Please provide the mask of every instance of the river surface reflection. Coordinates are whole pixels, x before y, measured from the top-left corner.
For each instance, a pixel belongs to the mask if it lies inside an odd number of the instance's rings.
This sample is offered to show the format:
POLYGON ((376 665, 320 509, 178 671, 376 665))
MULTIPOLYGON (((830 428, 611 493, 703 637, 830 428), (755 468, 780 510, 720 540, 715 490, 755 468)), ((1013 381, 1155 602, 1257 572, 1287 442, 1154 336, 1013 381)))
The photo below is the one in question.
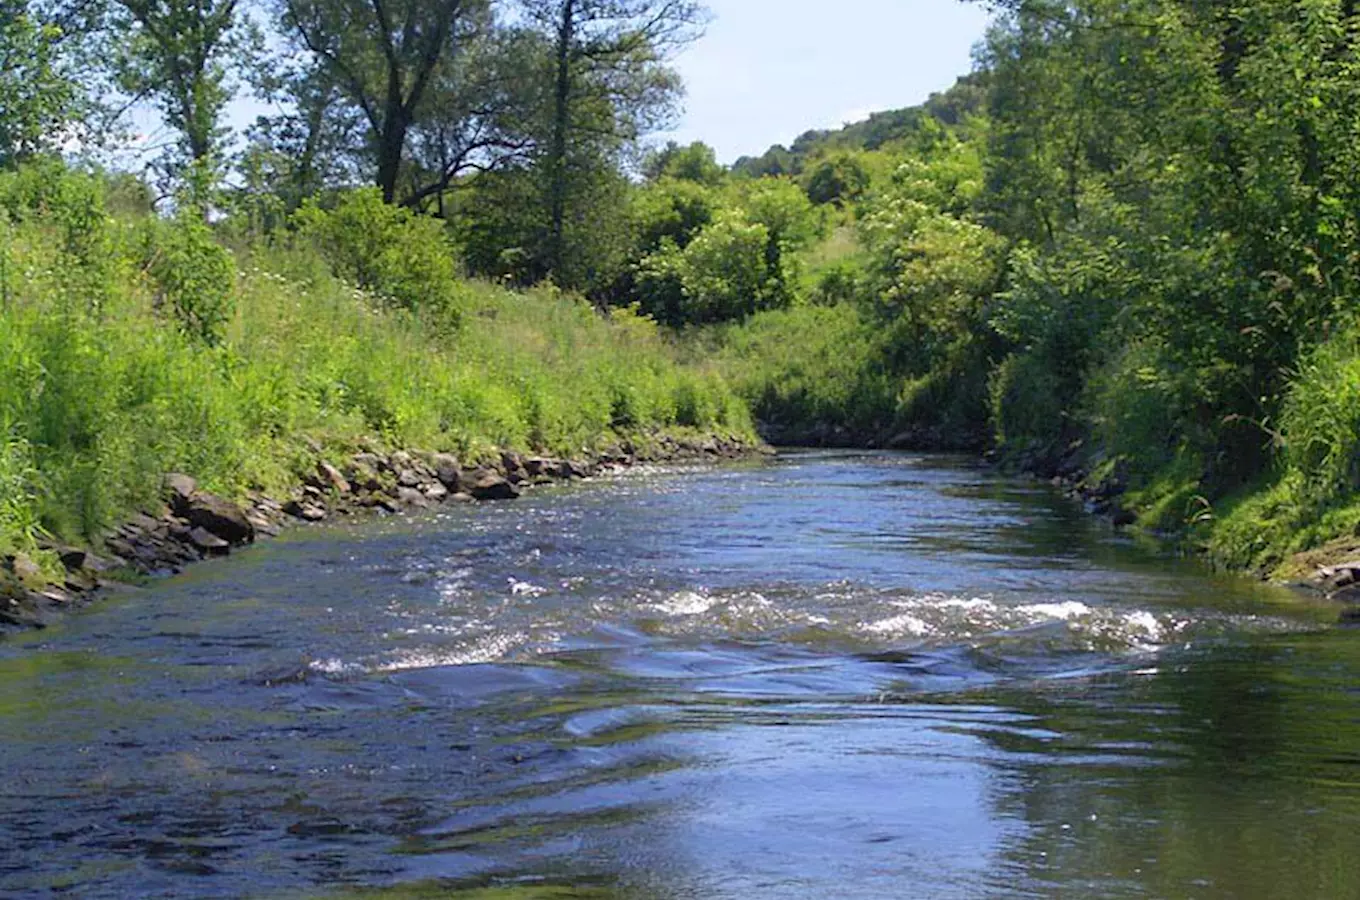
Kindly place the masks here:
POLYGON ((236 557, 98 604, 49 630, 0 642, 0 896, 110 897, 861 898, 942 897, 1360 897, 1354 845, 1360 819, 1360 633, 1335 627, 1336 610, 1157 555, 1089 519, 1044 485, 1000 476, 960 459, 878 453, 802 453, 726 469, 650 469, 583 486, 548 489, 513 504, 297 531, 236 557))

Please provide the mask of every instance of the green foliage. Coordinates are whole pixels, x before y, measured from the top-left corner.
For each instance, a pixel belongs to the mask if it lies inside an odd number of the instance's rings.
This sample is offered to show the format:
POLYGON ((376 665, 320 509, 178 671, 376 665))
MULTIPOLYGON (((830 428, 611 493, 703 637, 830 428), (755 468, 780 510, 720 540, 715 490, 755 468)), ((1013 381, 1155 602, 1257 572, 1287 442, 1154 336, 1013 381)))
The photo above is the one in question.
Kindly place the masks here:
POLYGON ((811 202, 817 205, 832 203, 842 206, 855 201, 864 195, 870 184, 870 175, 859 154, 839 152, 822 159, 814 164, 804 178, 805 190, 811 202))
POLYGON ((743 323, 728 326, 720 333, 719 368, 748 403, 769 434, 776 439, 794 443, 851 442, 889 437, 896 417, 899 387, 883 366, 884 336, 873 320, 852 304, 829 306, 801 306, 758 313, 743 323))
POLYGON ((453 246, 441 222, 384 202, 377 188, 354 190, 340 197, 332 209, 324 209, 316 200, 306 202, 293 217, 299 239, 313 245, 330 262, 337 275, 378 296, 389 305, 415 312, 428 312, 456 323, 459 315, 459 286, 453 246))
POLYGON ((0 0, 0 168, 9 168, 22 161, 55 149, 62 129, 76 117, 82 108, 83 92, 62 52, 60 27, 42 23, 25 0, 0 0))
POLYGON ((1301 498, 1316 504, 1323 504, 1360 488, 1360 333, 1353 326, 1323 343, 1303 361, 1283 404, 1280 426, 1284 447, 1284 464, 1288 470, 1297 473, 1301 498))
POLYGON ((233 313, 236 266, 231 253, 217 243, 211 230, 197 211, 190 209, 168 222, 149 220, 145 223, 145 269, 156 284, 158 303, 169 308, 184 334, 210 345, 220 343, 233 313))
POLYGON ((633 285, 643 310, 670 325, 702 324, 737 320, 760 310, 785 306, 794 301, 799 279, 799 252, 814 236, 817 222, 808 199, 793 182, 769 178, 740 187, 729 200, 731 205, 713 210, 713 195, 696 186, 667 180, 648 190, 640 218, 643 223, 643 255, 635 267, 633 285), (655 248, 646 249, 655 236, 655 248))
POLYGON ((993 371, 989 384, 990 403, 995 442, 1000 446, 1030 451, 1046 449, 1058 445, 1071 428, 1065 414, 1067 396, 1061 377, 1047 364, 1047 360, 1033 353, 1022 352, 1007 356, 993 371))
POLYGON ((672 141, 659 151, 652 153, 644 163, 643 170, 648 180, 653 182, 666 178, 716 188, 724 181, 726 174, 722 166, 718 164, 714 149, 701 142, 694 142, 684 148, 672 141))
POLYGON ((32 461, 32 450, 26 440, 14 433, 14 429, 6 422, 0 422, 0 466, 0 557, 33 550, 39 530, 36 499, 33 493, 38 480, 38 472, 32 461))
MULTIPOLYGON (((79 301, 90 280, 65 250, 63 196, 81 197, 75 186, 53 186, 37 207, 22 206, 15 222, 3 221, 5 305, 0 332, 0 549, 29 547, 39 528, 67 540, 93 539, 131 512, 155 503, 165 471, 190 471, 211 489, 237 496, 252 488, 279 490, 295 484, 307 439, 343 450, 373 437, 395 446, 448 450, 474 460, 501 445, 569 455, 617 440, 619 429, 695 428, 750 435, 749 413, 733 392, 711 370, 678 365, 654 322, 625 309, 603 318, 582 300, 545 289, 518 295, 484 283, 458 283, 464 325, 455 335, 429 330, 425 321, 333 275, 309 244, 243 248, 226 271, 204 241, 212 235, 203 221, 122 223, 105 215, 97 221, 106 249, 99 307, 79 301), (179 290, 226 298, 234 313, 218 321, 215 342, 166 322, 163 277, 179 290), (182 254, 177 264, 143 272, 147 248, 182 254)), ((22 174, 0 179, 0 194, 11 209, 22 174)), ((325 231, 330 213, 315 210, 312 224, 325 231)))

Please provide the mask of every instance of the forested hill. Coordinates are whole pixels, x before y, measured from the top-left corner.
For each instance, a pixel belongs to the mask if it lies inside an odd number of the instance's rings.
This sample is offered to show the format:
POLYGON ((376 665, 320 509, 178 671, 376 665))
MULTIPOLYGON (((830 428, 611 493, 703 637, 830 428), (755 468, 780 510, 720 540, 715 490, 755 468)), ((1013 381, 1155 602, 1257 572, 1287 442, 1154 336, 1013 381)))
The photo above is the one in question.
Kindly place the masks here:
POLYGON ((931 133, 942 127, 952 130, 965 129, 971 117, 985 113, 987 104, 987 72, 979 71, 961 77, 947 90, 932 94, 922 105, 872 113, 867 119, 846 125, 838 129, 812 130, 803 133, 788 146, 774 145, 759 157, 741 157, 732 166, 733 173, 754 177, 802 174, 810 161, 837 150, 879 150, 892 145, 907 147, 917 144, 924 133, 931 133))

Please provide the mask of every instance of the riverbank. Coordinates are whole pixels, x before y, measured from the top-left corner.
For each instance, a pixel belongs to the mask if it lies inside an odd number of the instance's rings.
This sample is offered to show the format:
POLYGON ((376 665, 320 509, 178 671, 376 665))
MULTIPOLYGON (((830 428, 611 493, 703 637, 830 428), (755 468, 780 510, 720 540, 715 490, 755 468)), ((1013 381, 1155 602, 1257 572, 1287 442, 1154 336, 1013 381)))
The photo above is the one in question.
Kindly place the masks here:
POLYGON ((226 556, 291 527, 338 518, 413 512, 446 504, 510 501, 539 486, 589 479, 640 464, 668 462, 719 462, 770 453, 770 448, 737 434, 660 432, 623 439, 601 451, 585 451, 571 458, 526 454, 505 450, 480 460, 463 461, 451 453, 381 449, 375 444, 344 457, 313 447, 316 462, 309 473, 284 495, 252 493, 239 503, 200 488, 196 478, 178 472, 166 475, 161 502, 127 519, 90 548, 48 542, 43 550, 61 563, 62 573, 55 577, 26 554, 13 554, 0 561, 0 628, 45 628, 54 618, 140 580, 178 572, 197 561, 226 556))
MULTIPOLYGON (((238 234, 187 215, 171 221, 154 215, 129 184, 53 166, 0 174, 0 556, 23 606, 53 604, 120 569, 133 576, 248 541, 249 531, 221 534, 166 505, 165 474, 190 473, 196 490, 247 510, 264 498, 312 516, 322 497, 298 494, 323 461, 343 472, 357 453, 388 455, 396 447, 450 454, 470 470, 497 461, 505 449, 561 460, 602 458, 639 435, 716 436, 756 444, 748 408, 704 361, 682 362, 656 324, 626 308, 602 313, 582 298, 545 285, 520 291, 461 277, 447 235, 436 222, 354 198, 269 237, 238 234)), ((374 460, 384 504, 401 500, 374 460)), ((341 493, 333 479, 312 488, 341 493)))
POLYGON ((1137 488, 1131 486, 1127 465, 1119 461, 1094 463, 1087 448, 1078 441, 1059 454, 1050 450, 1004 456, 988 454, 989 459, 1001 469, 1026 474, 1051 483, 1093 515, 1107 520, 1115 528, 1130 529, 1205 560, 1211 567, 1251 577, 1342 605, 1342 620, 1360 619, 1360 537, 1350 528, 1337 527, 1336 533, 1319 539, 1315 534, 1325 534, 1327 518, 1321 515, 1308 522, 1305 530, 1314 533, 1303 548, 1292 549, 1263 522, 1259 535, 1246 538, 1258 543, 1258 563, 1249 565, 1223 557, 1220 548, 1224 520, 1243 531, 1242 523, 1228 518, 1246 505, 1258 502, 1270 492, 1258 489, 1227 500, 1228 515, 1220 520, 1212 503, 1192 490, 1167 491, 1168 478, 1137 488), (1169 501, 1187 496, 1194 507, 1184 517, 1168 516, 1169 501))

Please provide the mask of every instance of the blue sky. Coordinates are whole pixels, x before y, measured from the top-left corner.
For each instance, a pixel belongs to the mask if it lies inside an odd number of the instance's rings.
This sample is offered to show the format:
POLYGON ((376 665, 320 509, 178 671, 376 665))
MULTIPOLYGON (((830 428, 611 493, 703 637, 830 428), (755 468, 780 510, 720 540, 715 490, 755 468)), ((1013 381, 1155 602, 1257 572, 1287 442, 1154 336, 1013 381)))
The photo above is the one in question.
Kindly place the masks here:
POLYGON ((728 163, 743 155, 758 155, 775 142, 787 144, 809 128, 835 127, 867 117, 870 112, 914 105, 971 69, 971 48, 983 35, 987 19, 984 4, 952 0, 706 0, 714 16, 705 36, 674 60, 687 82, 686 112, 677 131, 665 136, 683 143, 701 139, 714 147, 721 162, 728 163))
MULTIPOLYGON (((714 147, 721 162, 730 163, 742 155, 759 155, 774 143, 787 144, 807 129, 833 127, 864 118, 871 112, 917 104, 971 69, 971 48, 983 35, 987 19, 984 3, 949 0, 705 0, 714 16, 705 35, 673 60, 686 82, 685 111, 676 130, 653 137, 657 140, 704 141, 714 147)), ((142 151, 173 138, 150 109, 134 115, 135 126, 143 132, 142 151)), ((238 133, 267 107, 242 96, 228 110, 228 123, 238 133)), ((136 146, 118 156, 133 161, 140 155, 136 146)))

